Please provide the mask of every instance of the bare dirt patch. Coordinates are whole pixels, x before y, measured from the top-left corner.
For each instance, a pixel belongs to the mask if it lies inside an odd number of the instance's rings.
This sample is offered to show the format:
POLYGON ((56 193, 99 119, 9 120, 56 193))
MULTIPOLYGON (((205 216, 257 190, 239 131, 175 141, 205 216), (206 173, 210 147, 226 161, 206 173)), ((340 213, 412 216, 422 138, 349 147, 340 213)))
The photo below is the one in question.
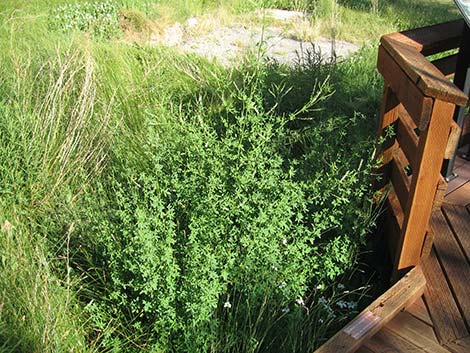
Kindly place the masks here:
POLYGON ((302 41, 288 31, 282 23, 291 25, 305 20, 306 14, 297 11, 275 10, 269 10, 264 14, 273 20, 268 27, 239 24, 224 25, 219 23, 212 26, 211 30, 201 34, 196 30, 200 22, 199 18, 190 18, 183 24, 177 23, 165 29, 162 34, 153 34, 148 42, 149 45, 165 45, 173 47, 186 53, 194 53, 217 61, 226 66, 231 65, 245 53, 249 51, 262 52, 269 58, 283 64, 292 65, 297 62, 304 60, 314 51, 325 61, 346 57, 360 48, 356 44, 344 41, 319 38, 313 41, 302 41))

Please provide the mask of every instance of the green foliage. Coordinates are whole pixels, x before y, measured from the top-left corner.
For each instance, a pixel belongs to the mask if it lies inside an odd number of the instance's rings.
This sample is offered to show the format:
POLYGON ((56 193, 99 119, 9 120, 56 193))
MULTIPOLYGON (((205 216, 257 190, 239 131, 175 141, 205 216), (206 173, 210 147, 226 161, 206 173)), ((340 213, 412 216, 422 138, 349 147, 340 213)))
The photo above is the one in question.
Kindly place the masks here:
MULTIPOLYGON (((366 140, 361 146, 347 134, 365 121, 363 116, 332 116, 315 113, 331 94, 328 82, 315 85, 305 107, 300 106, 297 113, 277 114, 279 107, 269 106, 265 92, 273 91, 268 80, 274 67, 252 63, 233 72, 213 71, 210 80, 180 87, 180 99, 173 89, 171 103, 160 107, 156 115, 153 109, 145 109, 139 136, 125 130, 121 135, 139 139, 140 145, 136 150, 129 150, 127 138, 116 142, 112 165, 81 207, 81 235, 85 240, 84 254, 78 256, 76 267, 97 270, 90 278, 100 278, 101 298, 88 308, 98 320, 95 324, 98 332, 104 318, 123 323, 124 330, 110 335, 103 344, 128 346, 134 344, 155 351, 272 351, 273 344, 281 351, 289 348, 292 341, 278 342, 275 334, 284 324, 296 328, 303 311, 295 306, 297 299, 310 297, 310 305, 314 311, 322 310, 318 303, 321 292, 311 294, 311 284, 325 288, 353 265, 357 248, 364 240, 371 223, 369 179, 373 165, 370 159, 372 144, 366 140), (207 85, 207 91, 200 92, 197 100, 197 90, 207 85), (286 314, 285 309, 290 307, 293 312, 286 314)), ((134 52, 141 62, 143 72, 151 63, 152 51, 139 50, 134 52)), ((148 80, 156 87, 165 80, 156 74, 148 80)), ((203 72, 203 64, 191 66, 192 73, 203 72)), ((126 104, 132 104, 133 97, 128 97, 126 104)), ((154 103, 139 101, 149 107, 154 103)))
POLYGON ((149 21, 145 13, 141 11, 134 9, 121 9, 120 14, 123 20, 123 26, 129 26, 133 30, 139 32, 143 32, 149 30, 149 21))
POLYGON ((78 319, 80 310, 75 299, 76 293, 73 287, 77 284, 71 282, 69 277, 62 281, 54 274, 47 256, 48 252, 44 240, 30 228, 18 223, 10 223, 4 213, 0 219, 0 270, 2 274, 0 282, 0 352, 28 352, 93 352, 92 348, 86 345, 84 323, 78 319))
POLYGON ((77 3, 71 3, 60 6, 53 10, 50 19, 50 24, 51 28, 59 30, 63 32, 78 31, 86 32, 96 37, 108 39, 120 35, 120 22, 118 14, 118 6, 114 0, 107 0, 105 1, 100 1, 77 3))
MULTIPOLYGON (((374 221, 369 184, 373 167, 373 123, 381 82, 372 72, 376 53, 373 47, 339 65, 321 65, 314 57, 292 69, 251 59, 234 69, 225 69, 196 57, 185 57, 167 49, 123 45, 113 41, 94 41, 79 35, 58 35, 43 28, 41 18, 12 16, 0 26, 1 36, 12 40, 0 42, 0 163, 0 260, 0 348, 7 352, 25 351, 202 352, 309 352, 356 311, 357 294, 347 294, 354 286, 346 276, 356 265, 356 255, 374 221), (339 290, 338 281, 348 286, 339 290)), ((93 24, 71 29, 93 33, 93 24)), ((111 29, 92 35, 105 38, 113 36, 111 29)), ((91 4, 74 6, 85 14, 91 4)), ((117 14, 116 4, 107 13, 117 14)))

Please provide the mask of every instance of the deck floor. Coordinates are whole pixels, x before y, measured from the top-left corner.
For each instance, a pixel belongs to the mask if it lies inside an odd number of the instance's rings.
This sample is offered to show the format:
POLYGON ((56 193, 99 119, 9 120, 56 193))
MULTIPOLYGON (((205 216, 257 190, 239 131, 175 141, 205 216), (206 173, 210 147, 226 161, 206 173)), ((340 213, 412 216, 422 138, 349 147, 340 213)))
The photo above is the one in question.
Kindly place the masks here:
POLYGON ((422 263, 423 269, 427 282, 427 287, 423 296, 403 311, 362 346, 357 352, 363 353, 402 352, 443 352, 466 353, 470 352, 470 162, 457 158, 455 170, 459 176, 449 183, 446 196, 441 208, 433 212, 431 224, 435 237, 433 246, 430 254, 422 263))

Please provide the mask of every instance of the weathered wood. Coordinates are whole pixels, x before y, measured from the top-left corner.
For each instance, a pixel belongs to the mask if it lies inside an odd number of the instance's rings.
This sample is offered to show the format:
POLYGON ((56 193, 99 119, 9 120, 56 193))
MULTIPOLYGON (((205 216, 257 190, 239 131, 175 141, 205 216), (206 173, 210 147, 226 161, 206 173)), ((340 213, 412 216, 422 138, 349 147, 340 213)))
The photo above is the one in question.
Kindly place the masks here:
POLYGON ((470 273, 470 265, 467 260, 452 232, 448 223, 442 212, 435 212, 431 220, 431 225, 436 235, 434 244, 438 258, 445 272, 447 279, 456 298, 455 299, 459 305, 464 318, 470 324, 470 278, 468 277, 470 273))
POLYGON ((467 330, 451 291, 447 283, 446 278, 439 263, 434 250, 432 250, 430 256, 422 263, 423 271, 427 281, 427 285, 424 294, 424 298, 438 339, 441 344, 454 341, 467 336, 468 334, 467 330))
POLYGON ((443 211, 451 224, 454 231, 457 239, 463 252, 465 253, 466 258, 470 263, 470 215, 464 206, 460 206, 447 204, 443 206, 443 211))
POLYGON ((402 150, 400 148, 395 151, 393 158, 392 165, 391 178, 392 184, 396 193, 402 209, 406 208, 408 200, 410 193, 410 181, 404 169, 408 166, 407 160, 402 150))
POLYGON ((468 101, 468 97, 456 86, 443 75, 442 72, 433 65, 415 48, 390 38, 384 35, 381 40, 381 44, 407 75, 410 79, 419 89, 424 95, 462 106, 466 105, 468 101))
POLYGON ((447 78, 454 76, 456 68, 458 54, 453 54, 455 55, 451 55, 432 61, 431 63, 447 78))
POLYGON ((419 347, 397 335, 392 331, 385 328, 379 332, 367 342, 366 341, 365 346, 372 350, 377 352, 398 353, 422 353, 422 351, 419 347))
POLYGON ((470 204, 470 181, 467 181, 446 196, 445 202, 451 204, 465 206, 470 204))
POLYGON ((433 324, 430 316, 423 299, 424 298, 420 297, 414 302, 408 306, 405 310, 407 312, 414 316, 428 325, 432 327, 433 324))
POLYGON ((399 200, 393 188, 389 193, 387 197, 387 209, 385 217, 385 222, 383 226, 384 232, 386 237, 387 245, 389 252, 390 258, 393 258, 396 252, 398 242, 404 217, 399 200))
POLYGON ((404 210, 405 217, 402 229, 403 233, 399 242, 399 246, 397 256, 394 263, 394 269, 398 272, 417 265, 420 259, 423 243, 432 209, 432 205, 434 200, 434 192, 429 192, 436 190, 440 172, 439 170, 443 159, 444 149, 447 143, 447 135, 441 132, 447 131, 450 124, 455 106, 453 104, 437 100, 435 100, 432 116, 427 130, 421 132, 419 140, 417 156, 417 166, 413 173, 410 191, 410 195, 407 206, 404 210))
POLYGON ((460 138, 461 130, 460 126, 454 121, 452 121, 451 124, 449 136, 447 145, 445 150, 444 157, 445 159, 449 159, 453 158, 460 138))
POLYGON ((442 348, 438 342, 432 327, 405 312, 401 312, 385 327, 393 332, 417 346, 424 352, 435 353, 448 353, 446 349, 442 348))
POLYGON ((400 67, 383 46, 379 46, 379 51, 377 68, 393 91, 398 99, 403 105, 418 127, 422 130, 426 129, 430 118, 433 104, 432 98, 425 96, 415 84, 400 67))
POLYGON ((359 348, 362 343, 376 333, 400 311, 421 296, 424 290, 426 283, 421 268, 418 266, 412 270, 384 294, 377 299, 340 331, 323 345, 314 352, 319 353, 346 353, 353 352, 359 348))
POLYGON ((383 36, 385 37, 400 42, 413 47, 419 52, 426 56, 440 52, 446 51, 458 47, 464 26, 464 21, 460 18, 459 20, 433 25, 401 32, 394 33, 383 36))
POLYGON ((418 142, 418 137, 414 130, 415 126, 411 118, 407 112, 404 109, 399 112, 399 118, 397 124, 397 132, 396 137, 399 145, 405 154, 410 164, 412 169, 416 169, 416 157, 418 142))
POLYGON ((439 179, 436 191, 433 205, 433 209, 438 209, 442 206, 447 190, 448 183, 447 182, 442 175, 439 178, 439 179))
POLYGON ((434 239, 434 235, 433 231, 428 230, 426 233, 422 249, 421 254, 421 261, 425 258, 429 256, 433 245, 434 239))
MULTIPOLYGON (((391 87, 385 84, 384 87, 383 97, 380 114, 379 121, 378 132, 378 136, 385 138, 386 128, 394 123, 398 119, 398 115, 399 103, 397 98, 391 87)), ((391 160, 394 151, 398 146, 394 138, 391 140, 386 140, 383 146, 381 146, 382 153, 381 155, 382 161, 382 165, 388 164, 391 160)), ((387 182, 388 180, 389 174, 382 174, 387 182)))
POLYGON ((454 353, 466 353, 470 352, 470 337, 465 337, 454 342, 450 342, 445 345, 445 347, 449 349, 449 351, 453 352, 454 353))

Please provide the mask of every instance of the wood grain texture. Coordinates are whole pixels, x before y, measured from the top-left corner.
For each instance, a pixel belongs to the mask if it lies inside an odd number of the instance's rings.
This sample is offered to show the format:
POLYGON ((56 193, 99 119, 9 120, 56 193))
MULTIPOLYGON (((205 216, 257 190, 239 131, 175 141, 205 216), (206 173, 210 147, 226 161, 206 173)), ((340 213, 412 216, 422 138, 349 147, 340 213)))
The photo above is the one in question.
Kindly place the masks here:
POLYGON ((424 95, 462 106, 466 105, 468 101, 468 97, 456 86, 448 79, 415 48, 388 36, 381 37, 381 44, 407 75, 410 79, 419 89, 424 95))
POLYGON ((418 347, 410 342, 395 334, 394 332, 387 329, 383 329, 373 337, 369 341, 365 343, 365 346, 373 350, 378 352, 397 353, 422 353, 423 351, 418 347))
POLYGON ((447 283, 447 281, 433 249, 429 257, 422 263, 423 271, 427 281, 427 285, 424 294, 424 299, 433 323, 434 328, 438 339, 441 344, 454 341, 458 339, 466 337, 468 334, 465 324, 453 297, 453 295, 447 283))
POLYGON ((440 175, 438 183, 437 188, 433 205, 433 209, 439 209, 442 205, 447 191, 448 185, 447 181, 440 175))
POLYGON ((358 353, 378 353, 380 352, 373 351, 370 349, 364 346, 362 346, 355 352, 358 353))
POLYGON ((400 147, 403 151, 406 157, 410 164, 412 169, 416 169, 416 158, 418 142, 418 137, 414 131, 416 126, 407 112, 404 109, 399 112, 399 118, 397 122, 397 130, 396 137, 400 147))
POLYGON ((390 34, 384 36, 413 47, 419 52, 426 56, 451 49, 456 48, 460 45, 461 36, 463 31, 464 23, 463 19, 424 27, 390 34))
MULTIPOLYGON (((385 84, 384 89, 379 120, 378 134, 377 136, 381 137, 385 137, 386 133, 386 128, 394 123, 398 118, 398 114, 399 104, 398 99, 392 89, 389 85, 385 84)), ((392 160, 393 153, 398 146, 394 138, 385 142, 381 147, 382 153, 381 152, 382 166, 386 165, 392 160)), ((388 182, 389 178, 389 174, 387 169, 384 169, 381 173, 385 182, 388 182)))
POLYGON ((447 195, 445 199, 445 202, 451 204, 463 206, 466 206, 470 204, 470 182, 468 181, 447 195))
POLYGON ((420 297, 414 302, 405 309, 405 311, 409 313, 425 323, 432 327, 433 324, 430 316, 423 299, 424 298, 420 297))
POLYGON ((405 312, 401 312, 385 327, 404 339, 411 342, 425 352, 434 353, 447 353, 447 350, 440 346, 435 335, 433 328, 415 317, 405 312))
POLYGON ((450 131, 447 145, 445 150, 444 157, 445 159, 449 159, 453 158, 454 155, 460 138, 461 130, 460 126, 454 121, 453 120, 450 127, 450 131))
POLYGON ((365 341, 376 333, 387 323, 401 310, 406 307, 422 295, 426 284, 423 273, 420 267, 416 267, 406 275, 385 293, 377 299, 344 328, 323 345, 314 352, 317 353, 347 353, 356 351, 362 344, 365 341), (350 332, 350 327, 358 327, 357 323, 361 321, 363 317, 370 317, 370 314, 381 319, 370 327, 367 332, 361 333, 360 337, 355 338, 346 332, 350 332))
POLYGON ((434 240, 434 244, 439 261, 442 266, 448 282, 462 313, 465 320, 470 324, 470 265, 451 229, 443 213, 441 212, 435 212, 431 220, 431 225, 436 235, 434 240))
POLYGON ((398 148, 395 152, 393 156, 391 176, 391 181, 399 201, 402 209, 405 209, 407 205, 410 192, 410 181, 404 169, 408 166, 408 162, 401 148, 398 148))
POLYGON ((454 105, 437 99, 434 104, 433 113, 427 130, 421 132, 418 148, 417 158, 418 160, 416 170, 414 170, 410 189, 410 195, 407 206, 404 210, 405 217, 402 229, 403 233, 399 242, 398 252, 394 262, 394 270, 398 272, 410 267, 415 266, 419 263, 423 244, 431 213, 436 190, 440 174, 440 167, 442 163, 444 150, 447 143, 447 135, 442 131, 448 131, 454 110, 454 105))
MULTIPOLYGON (((457 242, 458 240, 460 246, 466 257, 467 262, 470 262, 470 215, 465 207, 455 205, 447 204, 443 206, 443 211, 445 215, 451 224, 456 236, 457 242)), ((468 275, 470 276, 470 272, 468 275)))
POLYGON ((393 91, 398 99, 403 105, 418 127, 422 130, 426 129, 431 115, 433 101, 431 97, 426 97, 420 89, 416 85, 406 74, 400 67, 383 46, 379 46, 377 68, 393 91))
POLYGON ((454 353, 466 353, 470 352, 470 337, 465 337, 465 338, 457 340, 453 342, 448 343, 444 346, 454 353))

